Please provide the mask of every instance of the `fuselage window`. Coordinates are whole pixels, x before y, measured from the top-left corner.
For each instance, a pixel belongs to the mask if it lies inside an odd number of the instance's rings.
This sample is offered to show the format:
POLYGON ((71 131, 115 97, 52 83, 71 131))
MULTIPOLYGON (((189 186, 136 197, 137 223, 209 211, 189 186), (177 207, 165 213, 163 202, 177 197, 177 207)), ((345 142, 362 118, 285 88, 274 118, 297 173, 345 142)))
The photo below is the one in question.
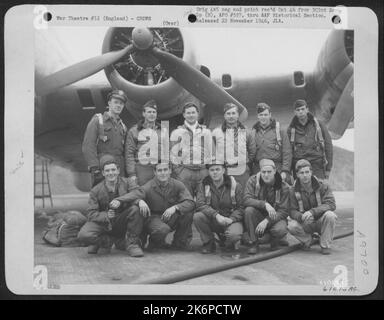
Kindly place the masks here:
POLYGON ((91 91, 88 89, 79 89, 77 91, 80 101, 83 110, 96 109, 95 104, 92 97, 91 91))
POLYGON ((230 74, 223 74, 222 77, 222 86, 225 88, 230 88, 232 85, 232 79, 230 74))
POLYGON ((301 71, 295 71, 294 74, 294 80, 295 86, 303 86, 305 84, 305 80, 304 73, 301 71))

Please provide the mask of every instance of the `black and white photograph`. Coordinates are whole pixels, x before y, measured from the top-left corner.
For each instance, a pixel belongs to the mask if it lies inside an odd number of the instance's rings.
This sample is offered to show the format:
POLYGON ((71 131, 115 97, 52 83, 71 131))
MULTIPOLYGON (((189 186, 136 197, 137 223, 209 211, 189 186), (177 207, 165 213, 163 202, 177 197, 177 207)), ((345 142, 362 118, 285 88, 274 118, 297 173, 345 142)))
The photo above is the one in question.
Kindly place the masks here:
MULTIPOLYGON (((105 12, 89 15, 90 19, 104 19, 104 25, 54 25, 33 30, 32 68, 28 69, 34 85, 29 93, 33 98, 33 129, 29 135, 33 146, 28 168, 33 179, 33 211, 23 214, 33 216, 29 240, 33 257, 33 289, 59 292, 63 288, 79 288, 86 293, 93 287, 135 288, 135 294, 146 294, 159 283, 177 285, 181 293, 205 294, 248 294, 279 293, 293 294, 296 287, 302 295, 308 287, 318 294, 359 294, 355 273, 357 238, 365 236, 363 231, 356 233, 356 219, 364 213, 356 211, 356 129, 357 125, 356 109, 365 107, 356 104, 356 31, 352 28, 287 27, 230 26, 188 25, 153 26, 131 21, 110 25, 105 12)), ((58 14, 51 10, 42 17, 47 21, 58 19, 58 14)), ((166 286, 161 288, 155 294, 167 294, 166 286)), ((25 162, 21 152, 20 166, 25 162)), ((69 16, 59 18, 68 22, 69 16)))

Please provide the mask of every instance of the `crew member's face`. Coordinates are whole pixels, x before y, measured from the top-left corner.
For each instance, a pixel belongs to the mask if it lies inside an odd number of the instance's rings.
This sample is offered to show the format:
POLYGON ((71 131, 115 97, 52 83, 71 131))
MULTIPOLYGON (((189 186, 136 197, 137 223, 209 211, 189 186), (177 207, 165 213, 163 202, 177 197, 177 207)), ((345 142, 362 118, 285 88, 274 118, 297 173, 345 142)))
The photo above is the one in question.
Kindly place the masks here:
POLYGON ((195 124, 196 123, 198 119, 198 115, 199 115, 195 107, 190 107, 186 109, 185 110, 183 114, 183 115, 186 121, 191 124, 195 124))
POLYGON ((120 171, 116 164, 112 163, 113 164, 108 164, 104 166, 102 173, 105 178, 106 181, 109 182, 114 182, 116 181, 118 176, 119 176, 120 171))
POLYGON ((272 184, 274 183, 274 179, 276 171, 272 166, 264 166, 261 170, 261 177, 266 184, 272 184))
POLYGON ((311 182, 312 170, 311 171, 310 167, 303 167, 297 172, 297 176, 302 184, 307 184, 311 182))
POLYGON ((239 118, 239 114, 237 110, 237 107, 234 107, 228 110, 224 113, 224 118, 227 124, 231 125, 235 125, 237 122, 239 118))
POLYGON ((109 110, 111 112, 118 115, 121 113, 124 107, 124 102, 120 99, 112 97, 108 102, 109 110))
POLYGON ((294 112, 298 119, 299 118, 301 120, 305 120, 307 117, 307 113, 308 115, 309 110, 307 106, 303 106, 296 108, 294 112))
POLYGON ((143 114, 143 117, 146 122, 155 122, 157 118, 157 110, 154 109, 149 107, 146 107, 142 114, 143 114))
POLYGON ((221 181, 221 180, 223 177, 225 170, 223 166, 219 165, 214 165, 209 168, 209 174, 213 181, 221 181))
POLYGON ((171 173, 171 169, 170 169, 168 164, 158 164, 155 169, 155 175, 157 179, 161 182, 166 182, 169 180, 171 173))
POLYGON ((258 113, 258 119, 260 123, 264 126, 269 125, 271 120, 271 114, 268 109, 267 109, 262 112, 258 113))

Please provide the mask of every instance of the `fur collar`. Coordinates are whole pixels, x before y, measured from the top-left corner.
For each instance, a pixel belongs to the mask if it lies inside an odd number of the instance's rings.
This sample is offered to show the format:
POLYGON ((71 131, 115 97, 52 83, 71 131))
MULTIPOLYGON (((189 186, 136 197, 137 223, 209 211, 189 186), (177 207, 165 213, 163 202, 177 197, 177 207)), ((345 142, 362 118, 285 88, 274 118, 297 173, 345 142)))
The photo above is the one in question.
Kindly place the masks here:
MULTIPOLYGON (((231 184, 232 182, 230 176, 229 176, 226 174, 224 174, 223 179, 224 177, 224 181, 223 185, 226 187, 231 188, 231 184)), ((205 177, 202 182, 204 186, 208 185, 213 186, 214 184, 212 179, 209 175, 205 177)))
MULTIPOLYGON (((302 126, 297 117, 298 116, 294 116, 294 117, 291 122, 289 126, 289 127, 293 127, 302 126)), ((312 113, 308 112, 308 119, 307 124, 314 121, 314 115, 312 113)))
MULTIPOLYGON (((258 131, 263 128, 262 127, 259 121, 258 121, 254 124, 253 129, 255 129, 258 133, 258 131)), ((271 119, 270 125, 266 128, 266 129, 270 127, 271 129, 275 129, 276 125, 276 121, 275 119, 271 119)))
MULTIPOLYGON (((225 132, 228 128, 227 124, 224 120, 224 122, 221 127, 223 132, 225 132)), ((239 120, 237 123, 237 127, 235 128, 244 129, 245 129, 245 127, 239 120)))
MULTIPOLYGON (((142 119, 138 121, 137 126, 138 131, 142 131, 140 130, 144 129, 144 120, 142 119)), ((157 122, 155 122, 155 128, 156 130, 160 128, 160 124, 157 122)))

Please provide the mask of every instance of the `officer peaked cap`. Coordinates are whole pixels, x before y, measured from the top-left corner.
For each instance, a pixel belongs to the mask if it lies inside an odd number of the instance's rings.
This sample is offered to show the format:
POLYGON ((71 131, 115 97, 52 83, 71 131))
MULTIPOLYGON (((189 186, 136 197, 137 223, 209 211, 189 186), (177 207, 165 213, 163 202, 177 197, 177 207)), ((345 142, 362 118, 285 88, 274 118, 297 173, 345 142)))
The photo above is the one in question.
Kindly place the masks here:
POLYGON ((111 91, 108 95, 108 101, 112 98, 114 98, 119 99, 125 103, 127 102, 127 97, 123 91, 121 90, 115 90, 111 91))

